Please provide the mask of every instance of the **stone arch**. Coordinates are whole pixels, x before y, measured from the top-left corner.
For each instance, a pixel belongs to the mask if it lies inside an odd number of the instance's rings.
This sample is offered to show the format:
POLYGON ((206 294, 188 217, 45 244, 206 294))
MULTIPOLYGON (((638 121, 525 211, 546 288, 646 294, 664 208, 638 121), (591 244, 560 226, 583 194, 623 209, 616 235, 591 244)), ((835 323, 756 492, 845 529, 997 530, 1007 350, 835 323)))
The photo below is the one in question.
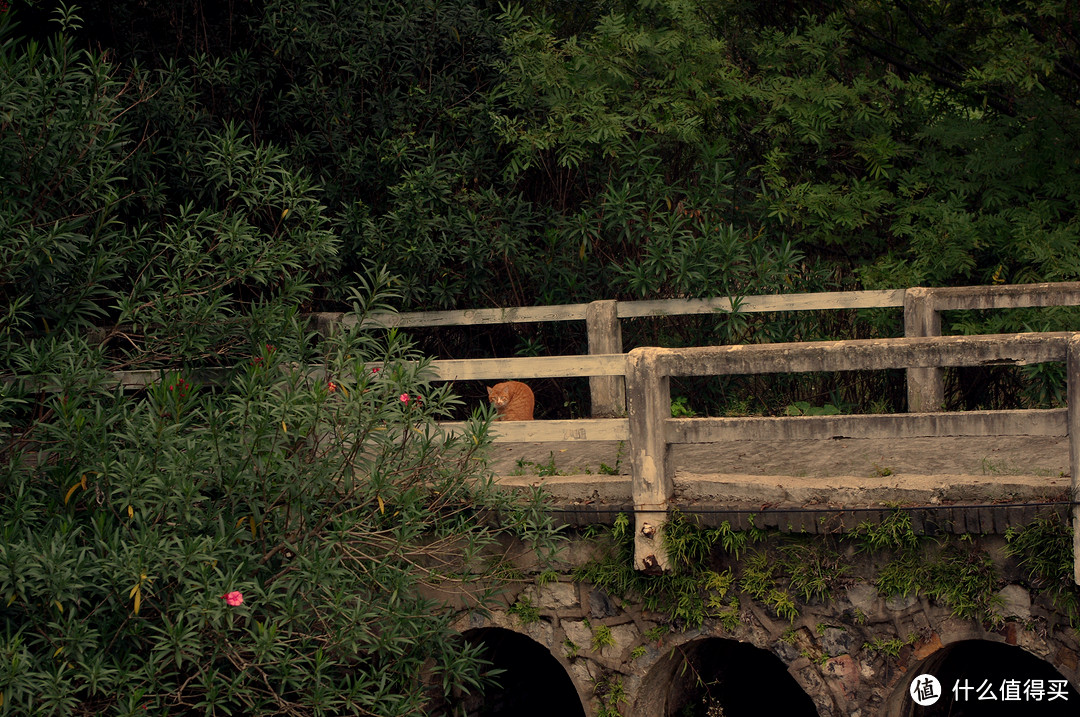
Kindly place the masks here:
POLYGON ((467 629, 462 634, 467 643, 483 645, 485 659, 491 661, 494 667, 505 671, 499 678, 499 689, 489 689, 484 696, 475 695, 463 700, 467 715, 479 717, 495 717, 503 715, 518 717, 544 717, 555 714, 568 717, 586 717, 579 690, 562 663, 543 645, 527 635, 505 627, 490 626, 467 629))
POLYGON ((886 703, 884 717, 936 717, 943 714, 958 717, 977 714, 988 717, 1026 713, 1053 716, 1076 715, 1080 701, 1075 682, 1061 672, 1049 661, 1029 650, 1001 639, 980 639, 973 634, 950 642, 918 662, 913 663, 895 685, 886 703), (934 705, 918 706, 909 696, 909 688, 913 680, 924 674, 935 676, 941 685, 941 697, 934 705), (1046 695, 1039 701, 1024 696, 1023 687, 1028 680, 1041 680, 1048 693, 1050 680, 1063 681, 1066 698, 1050 701, 1046 695), (1019 681, 1019 701, 1005 701, 1001 691, 1005 680, 1019 681), (997 699, 978 700, 979 689, 985 683, 997 699), (957 694, 966 695, 966 699, 956 700, 957 694), (958 694, 953 691, 954 683, 959 685, 958 694))
POLYGON ((748 642, 718 637, 701 636, 687 641, 666 652, 651 667, 641 681, 632 713, 644 717, 673 717, 689 706, 694 714, 706 715, 710 706, 718 705, 726 717, 738 717, 742 715, 781 714, 797 717, 816 717, 818 711, 809 695, 790 673, 782 660, 770 651, 748 642))

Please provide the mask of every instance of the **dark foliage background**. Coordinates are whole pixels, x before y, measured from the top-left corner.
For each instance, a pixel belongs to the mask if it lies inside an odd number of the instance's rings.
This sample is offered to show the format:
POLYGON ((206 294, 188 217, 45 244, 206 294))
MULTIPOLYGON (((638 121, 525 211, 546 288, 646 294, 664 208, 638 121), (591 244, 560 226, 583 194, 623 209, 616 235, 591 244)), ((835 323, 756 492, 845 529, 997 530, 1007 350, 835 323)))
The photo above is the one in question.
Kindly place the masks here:
MULTIPOLYGON (((0 424, 5 432, 5 511, 27 511, 26 523, 7 528, 5 547, 55 534, 59 543, 25 548, 32 555, 56 554, 30 587, 3 546, 4 653, 48 672, 57 699, 41 709, 62 713, 97 708, 101 675, 65 676, 62 647, 77 604, 111 605, 115 630, 137 630, 118 591, 145 584, 136 562, 83 595, 81 561, 56 547, 96 531, 120 531, 130 500, 102 484, 94 506, 71 507, 127 448, 106 437, 116 422, 134 420, 129 400, 102 387, 107 370, 254 366, 272 344, 281 365, 327 359, 296 318, 305 311, 359 308, 387 289, 398 308, 415 310, 571 303, 610 299, 730 296, 848 289, 1080 280, 1080 11, 1068 0, 969 3, 757 2, 702 0, 495 3, 478 1, 204 0, 88 0, 77 7, 39 0, 14 0, 0 16, 0 424), (66 456, 49 447, 90 432, 95 449, 66 456)), ((846 411, 903 411, 901 374, 691 380, 677 385, 681 410, 716 414, 833 407, 846 411)), ((697 317, 623 322, 624 347, 899 336, 898 311, 697 317)), ((416 333, 420 353, 450 357, 581 353, 585 348, 581 326, 544 324, 416 333)), ((1061 405, 1060 366, 949 372, 947 402, 953 408, 1061 405)), ((945 333, 1076 329, 1076 309, 946 313, 945 333)), ((587 412, 584 382, 536 381, 539 417, 563 417, 587 412)), ((465 405, 445 401, 440 415, 464 416, 483 396, 480 386, 461 385, 465 405)), ((391 336, 381 347, 365 343, 367 358, 412 356, 391 336)), ((206 393, 200 421, 224 412, 225 391, 206 393)), ((283 689, 257 698, 295 700, 299 712, 327 710, 283 689)), ((412 377, 392 390, 427 392, 423 377, 412 377)), ((160 683, 144 694, 177 700, 175 688, 160 683)), ((207 502, 234 524, 249 513, 207 502)), ((147 414, 142 431, 181 413, 147 414)), ((371 507, 385 495, 348 496, 371 507)), ((269 431, 241 422, 227 430, 269 431)), ((155 526, 179 519, 165 510, 155 526)))

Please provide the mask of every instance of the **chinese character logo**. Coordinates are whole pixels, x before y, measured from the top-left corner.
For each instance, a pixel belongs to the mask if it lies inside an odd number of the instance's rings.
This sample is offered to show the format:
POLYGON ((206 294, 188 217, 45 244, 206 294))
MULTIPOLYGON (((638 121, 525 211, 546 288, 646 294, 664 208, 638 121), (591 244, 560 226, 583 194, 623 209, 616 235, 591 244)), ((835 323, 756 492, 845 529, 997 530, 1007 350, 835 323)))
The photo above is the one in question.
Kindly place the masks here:
POLYGON ((940 682, 934 676, 927 674, 920 674, 910 683, 909 692, 911 697, 915 703, 921 706, 929 706, 935 704, 940 698, 942 693, 940 682))

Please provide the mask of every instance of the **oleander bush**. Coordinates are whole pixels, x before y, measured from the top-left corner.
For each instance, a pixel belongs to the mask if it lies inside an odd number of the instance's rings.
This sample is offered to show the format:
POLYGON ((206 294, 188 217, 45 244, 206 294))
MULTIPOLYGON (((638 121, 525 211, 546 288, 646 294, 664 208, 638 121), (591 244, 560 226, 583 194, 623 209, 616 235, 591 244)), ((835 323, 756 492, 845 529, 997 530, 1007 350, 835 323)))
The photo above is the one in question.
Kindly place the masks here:
POLYGON ((182 371, 165 373, 147 391, 129 394, 110 385, 101 352, 74 338, 32 340, 15 359, 27 365, 7 377, 0 503, 0 693, 5 714, 305 714, 417 714, 452 691, 478 688, 484 668, 476 650, 454 640, 447 609, 432 596, 440 588, 465 588, 465 598, 481 606, 501 587, 502 558, 484 553, 502 536, 524 537, 540 550, 553 548, 554 532, 538 501, 522 504, 493 489, 483 461, 490 415, 480 416, 465 435, 446 438, 432 423, 456 401, 447 388, 433 388, 424 361, 400 334, 378 339, 355 329, 336 335, 307 352, 303 327, 294 322, 252 359, 229 371, 221 386, 199 385, 182 371))
POLYGON ((447 387, 432 386, 427 361, 403 334, 358 328, 365 314, 400 300, 401 280, 375 268, 356 277, 346 298, 357 323, 319 341, 299 316, 317 277, 335 267, 340 243, 326 216, 317 185, 271 143, 257 142, 234 123, 187 122, 188 144, 181 153, 146 138, 129 117, 184 85, 137 69, 129 74, 70 39, 81 19, 67 9, 59 15, 63 31, 42 44, 14 37, 9 16, 0 14, 0 173, 8 183, 0 197, 0 669, 0 715, 221 714, 271 715, 422 714, 452 695, 479 689, 489 680, 486 663, 450 629, 446 594, 468 607, 482 607, 511 580, 501 547, 507 538, 521 538, 544 555, 555 547, 556 534, 538 496, 516 499, 495 491, 485 465, 490 413, 478 412, 464 435, 443 436, 434 423, 459 403, 447 387), (150 384, 138 390, 119 388, 113 371, 145 368, 150 384))

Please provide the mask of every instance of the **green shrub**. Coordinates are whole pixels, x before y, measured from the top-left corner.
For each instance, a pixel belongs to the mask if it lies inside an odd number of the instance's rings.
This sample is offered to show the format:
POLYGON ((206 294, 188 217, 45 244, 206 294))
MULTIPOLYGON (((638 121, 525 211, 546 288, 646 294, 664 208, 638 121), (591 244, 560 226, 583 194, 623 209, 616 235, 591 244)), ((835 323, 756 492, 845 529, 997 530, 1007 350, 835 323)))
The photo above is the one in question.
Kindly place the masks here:
MULTIPOLYGON (((541 553, 554 548, 555 532, 538 493, 525 501, 498 493, 484 467, 490 411, 478 411, 463 436, 445 437, 433 422, 459 404, 447 386, 431 386, 428 362, 402 334, 346 327, 319 343, 297 315, 313 294, 310 277, 333 266, 338 245, 313 185, 271 145, 257 143, 234 126, 187 128, 190 144, 170 156, 170 177, 186 188, 154 194, 146 187, 156 161, 128 121, 140 92, 181 90, 183 83, 142 87, 151 77, 138 71, 129 86, 102 56, 79 50, 63 34, 41 45, 11 38, 9 17, 0 13, 0 168, 9 184, 0 202, 0 713, 46 715, 242 714, 261 715, 417 714, 456 691, 475 689, 487 680, 485 663, 450 630, 451 609, 429 595, 468 584, 470 604, 483 605, 514 577, 492 547, 508 536, 524 537, 541 553), (112 370, 152 367, 145 390, 118 389, 112 370)), ((347 296, 357 320, 390 302, 401 281, 371 270, 347 296)), ((74 29, 79 18, 65 9, 62 23, 74 29)))
MULTIPOLYGON (((446 440, 432 423, 456 401, 446 389, 428 385, 426 364, 399 335, 382 344, 353 330, 319 345, 319 371, 300 371, 288 337, 236 370, 219 393, 170 372, 140 395, 128 396, 106 387, 99 353, 76 340, 50 342, 46 349, 55 370, 15 376, 17 386, 46 385, 51 389, 34 415, 20 419, 4 443, 0 593, 4 605, 0 630, 0 690, 11 709, 42 714, 161 713, 186 708, 259 714, 399 714, 419 712, 432 698, 479 680, 482 664, 475 650, 463 648, 451 638, 450 611, 425 595, 422 587, 493 578, 501 563, 482 552, 502 534, 533 536, 550 546, 551 528, 540 506, 522 507, 496 492, 481 470, 489 415, 481 416, 465 435, 446 440), (232 607, 223 596, 242 593, 243 603, 232 607), (492 510, 504 516, 497 524, 485 519, 492 510), (382 369, 374 374, 366 365, 377 359, 382 369)), ((494 580, 478 602, 493 595, 501 582, 494 580)))

